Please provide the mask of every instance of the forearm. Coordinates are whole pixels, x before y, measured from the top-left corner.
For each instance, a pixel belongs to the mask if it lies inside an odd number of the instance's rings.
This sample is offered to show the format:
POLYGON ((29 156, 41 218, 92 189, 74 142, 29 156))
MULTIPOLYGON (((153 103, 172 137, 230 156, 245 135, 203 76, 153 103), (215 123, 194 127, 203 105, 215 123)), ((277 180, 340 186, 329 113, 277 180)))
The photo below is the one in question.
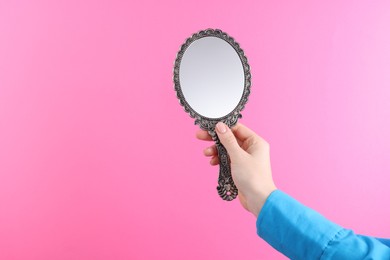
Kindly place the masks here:
POLYGON ((262 209, 258 217, 257 222, 258 235, 279 251, 292 259, 363 259, 368 256, 372 256, 376 259, 390 259, 390 248, 373 238, 356 235, 350 230, 345 229, 338 225, 328 220, 315 211, 303 205, 278 189, 269 196, 262 209))

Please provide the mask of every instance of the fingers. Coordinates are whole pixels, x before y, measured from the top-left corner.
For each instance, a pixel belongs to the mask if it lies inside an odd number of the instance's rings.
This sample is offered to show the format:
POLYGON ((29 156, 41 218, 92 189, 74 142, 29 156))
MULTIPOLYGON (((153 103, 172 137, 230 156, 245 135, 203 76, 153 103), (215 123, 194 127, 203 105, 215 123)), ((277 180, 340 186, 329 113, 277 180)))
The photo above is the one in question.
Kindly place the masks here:
MULTIPOLYGON (((232 131, 236 137, 239 144, 240 144, 245 141, 245 140, 254 136, 257 136, 256 133, 251 130, 245 126, 239 123, 238 123, 230 129, 232 130, 232 131)), ((204 130, 198 130, 196 133, 196 138, 200 140, 208 141, 212 141, 212 139, 208 132, 204 130)))
POLYGON ((229 127, 225 124, 221 122, 218 122, 216 126, 217 134, 220 141, 226 149, 228 153, 232 160, 241 154, 242 150, 237 141, 235 136, 229 127))
POLYGON ((238 124, 231 128, 236 137, 238 141, 238 142, 243 149, 250 153, 254 152, 254 150, 257 150, 254 145, 256 144, 256 147, 259 147, 269 149, 269 145, 266 140, 259 136, 253 131, 247 127, 241 124, 238 124))
POLYGON ((213 146, 205 148, 203 152, 204 152, 204 155, 208 157, 213 156, 217 156, 218 154, 217 150, 215 145, 213 145, 213 146))
MULTIPOLYGON (((252 154, 257 150, 262 147, 269 147, 268 143, 264 139, 259 136, 253 131, 247 127, 239 123, 232 127, 231 129, 221 122, 219 122, 216 126, 215 130, 221 143, 226 149, 229 155, 231 160, 239 159, 238 156, 242 156, 245 152, 252 154)), ((219 165, 218 152, 215 145, 212 146, 208 147, 202 151, 206 157, 211 157, 210 162, 211 165, 219 165)), ((196 137, 201 140, 208 141, 212 141, 212 138, 208 132, 204 130, 198 130, 196 133, 196 137)))
POLYGON ((232 132, 233 132, 237 139, 243 142, 247 139, 250 138, 258 137, 257 134, 247 127, 239 123, 236 124, 236 125, 231 128, 232 132))
POLYGON ((219 164, 219 162, 218 153, 215 145, 208 147, 205 149, 204 150, 204 155, 208 157, 211 157, 210 162, 210 164, 214 166, 219 164))
MULTIPOLYGON (((210 164, 214 166, 219 165, 219 161, 217 149, 215 145, 212 145, 212 146, 205 148, 203 152, 205 156, 210 157, 211 157, 210 162, 210 164)), ((196 137, 201 140, 208 141, 213 141, 211 137, 207 131, 203 130, 198 130, 196 133, 196 137)))
POLYGON ((196 133, 196 137, 201 140, 208 141, 212 141, 212 139, 208 132, 204 130, 198 130, 196 133))
POLYGON ((218 156, 213 156, 210 161, 210 164, 214 166, 219 164, 219 160, 218 156))

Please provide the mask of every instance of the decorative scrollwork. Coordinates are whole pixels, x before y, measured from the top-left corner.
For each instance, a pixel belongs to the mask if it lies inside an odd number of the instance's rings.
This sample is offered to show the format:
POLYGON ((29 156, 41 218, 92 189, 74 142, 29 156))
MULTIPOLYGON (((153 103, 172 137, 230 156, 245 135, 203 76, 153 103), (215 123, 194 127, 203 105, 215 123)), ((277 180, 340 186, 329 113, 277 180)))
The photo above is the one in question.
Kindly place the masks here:
POLYGON ((221 143, 214 131, 214 133, 212 136, 216 144, 217 149, 220 162, 220 170, 218 179, 218 183, 217 190, 220 197, 225 200, 230 201, 236 198, 238 194, 238 190, 233 180, 231 175, 230 160, 229 156, 225 147, 221 143))
POLYGON ((251 84, 251 78, 250 67, 247 58, 237 42, 230 36, 226 33, 218 29, 205 29, 194 34, 190 37, 182 44, 178 53, 174 64, 173 73, 174 89, 181 105, 190 116, 195 119, 195 124, 199 124, 200 128, 209 132, 216 144, 220 161, 220 170, 218 180, 218 185, 217 189, 220 197, 225 200, 230 201, 237 197, 238 191, 232 179, 230 165, 230 160, 227 151, 220 142, 215 132, 215 127, 218 122, 223 122, 230 127, 234 126, 242 116, 240 112, 244 109, 246 103, 247 103, 250 92, 251 84), (237 53, 241 61, 244 71, 244 90, 239 103, 230 113, 223 117, 217 118, 209 118, 199 114, 191 107, 185 99, 180 84, 179 74, 180 70, 180 64, 185 51, 193 42, 201 38, 211 36, 223 39, 231 45, 237 53))

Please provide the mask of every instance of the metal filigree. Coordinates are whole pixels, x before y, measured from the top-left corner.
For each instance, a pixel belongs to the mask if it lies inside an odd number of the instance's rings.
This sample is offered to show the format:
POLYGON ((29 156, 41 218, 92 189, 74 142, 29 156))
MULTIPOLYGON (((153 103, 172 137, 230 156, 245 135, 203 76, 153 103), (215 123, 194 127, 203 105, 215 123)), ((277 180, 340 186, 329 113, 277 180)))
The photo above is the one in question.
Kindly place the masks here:
POLYGON ((198 32, 194 34, 183 43, 177 55, 174 65, 173 74, 174 87, 178 99, 184 109, 191 117, 195 119, 195 124, 199 124, 200 128, 209 132, 216 144, 220 163, 220 167, 217 190, 220 197, 225 200, 230 201, 236 198, 238 194, 238 190, 234 183, 231 175, 230 160, 227 152, 219 140, 217 135, 215 132, 215 127, 218 122, 224 122, 227 126, 232 127, 237 123, 238 119, 242 117, 241 112, 244 108, 250 94, 251 80, 250 67, 244 52, 236 41, 226 33, 218 29, 206 29, 198 32), (237 53, 241 61, 244 71, 244 90, 239 103, 228 115, 218 118, 209 118, 199 114, 188 104, 184 97, 180 84, 179 76, 180 68, 180 64, 185 51, 193 42, 201 38, 210 36, 217 37, 224 40, 230 44, 237 53))

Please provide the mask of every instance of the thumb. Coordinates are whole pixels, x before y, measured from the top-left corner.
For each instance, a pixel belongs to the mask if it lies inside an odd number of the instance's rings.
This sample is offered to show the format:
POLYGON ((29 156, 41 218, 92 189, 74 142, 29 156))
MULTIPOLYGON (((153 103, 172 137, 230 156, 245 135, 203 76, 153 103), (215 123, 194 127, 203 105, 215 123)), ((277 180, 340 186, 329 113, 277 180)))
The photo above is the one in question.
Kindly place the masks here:
POLYGON ((225 124, 219 121, 216 125, 216 131, 219 139, 222 144, 226 149, 231 159, 239 155, 241 151, 241 148, 237 142, 236 138, 230 128, 225 124))

